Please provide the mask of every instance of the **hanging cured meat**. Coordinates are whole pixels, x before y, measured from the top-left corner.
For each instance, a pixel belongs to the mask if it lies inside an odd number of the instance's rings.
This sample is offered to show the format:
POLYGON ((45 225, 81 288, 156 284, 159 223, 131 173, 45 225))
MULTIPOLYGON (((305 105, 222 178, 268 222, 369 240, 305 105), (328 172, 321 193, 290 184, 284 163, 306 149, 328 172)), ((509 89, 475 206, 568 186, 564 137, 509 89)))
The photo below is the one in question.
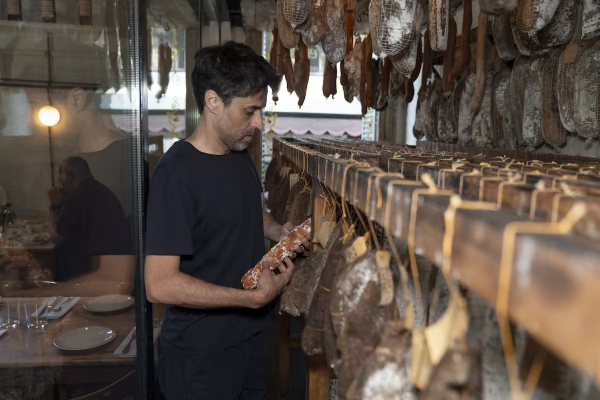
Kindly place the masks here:
POLYGON ((557 46, 565 44, 570 40, 576 24, 577 18, 577 0, 561 0, 559 5, 550 22, 533 37, 539 47, 545 48, 557 46))
POLYGON ((365 67, 365 102, 368 107, 372 107, 373 102, 372 98, 374 90, 374 74, 372 58, 372 38, 369 33, 365 41, 365 57, 364 61, 365 67))
POLYGON ((322 91, 325 98, 329 98, 331 95, 331 87, 330 83, 331 79, 331 75, 333 74, 333 68, 332 70, 331 65, 327 60, 325 63, 324 69, 323 80, 322 91))
MULTIPOLYGON (((273 36, 269 58, 270 63, 276 71, 278 75, 283 75, 283 71, 279 64, 279 57, 278 52, 281 46, 278 34, 277 28, 273 28, 273 36)), ((278 93, 279 87, 277 91, 273 90, 272 99, 276 104, 278 100, 278 93)))
POLYGON ((495 75, 493 83, 492 106, 492 119, 493 141, 494 148, 502 149, 507 148, 505 128, 506 129, 510 128, 505 124, 504 115, 507 113, 505 99, 506 90, 510 79, 510 70, 504 69, 495 75))
POLYGON ((541 75, 547 59, 543 57, 534 60, 531 64, 529 75, 525 83, 523 115, 523 138, 527 146, 529 151, 532 151, 538 146, 542 144, 544 140, 542 135, 541 118, 542 115, 541 110, 542 101, 541 96, 541 75))
POLYGON ((438 117, 437 132, 438 139, 442 142, 449 142, 449 136, 447 130, 448 108, 448 98, 443 96, 443 92, 439 96, 438 110, 437 119, 438 117))
MULTIPOLYGON (((504 98, 503 107, 499 109, 501 113, 502 117, 502 122, 504 133, 506 148, 512 150, 517 150, 519 147, 519 142, 518 138, 516 125, 515 121, 515 117, 512 111, 511 102, 512 100, 510 86, 512 75, 510 75, 508 81, 504 94, 504 98)), ((501 99, 497 101, 500 103, 501 99)))
POLYGON ((291 25, 292 29, 296 29, 296 28, 307 20, 311 7, 311 0, 278 0, 282 1, 283 7, 283 12, 286 19, 291 25))
POLYGON ((380 5, 378 33, 380 51, 383 58, 398 54, 409 46, 414 37, 417 7, 417 0, 380 0, 380 5))
POLYGON ((439 107, 440 99, 442 95, 442 85, 440 80, 435 82, 434 89, 431 95, 428 105, 428 110, 429 124, 425 134, 426 134, 427 141, 435 142, 439 140, 438 135, 438 124, 440 121, 438 118, 439 107))
POLYGON ((559 112, 562 123, 565 129, 570 132, 575 133, 576 129, 574 119, 575 87, 577 60, 582 56, 584 51, 582 46, 578 44, 578 41, 574 41, 574 43, 568 46, 560 57, 557 77, 558 81, 557 86, 557 92, 559 112))
POLYGON ((517 11, 516 20, 518 29, 529 33, 538 32, 550 23, 558 7, 561 0, 519 0, 517 11))
POLYGON ((509 13, 514 10, 517 6, 517 0, 480 0, 479 3, 481 11, 485 12, 486 14, 493 15, 499 15, 509 13))
POLYGON ((327 0, 326 12, 327 18, 327 27, 325 35, 321 43, 324 52, 327 58, 330 62, 335 64, 342 61, 346 52, 346 39, 345 10, 341 0, 327 0))
POLYGON ((329 76, 329 91, 332 97, 333 99, 337 93, 337 65, 335 64, 331 64, 331 73, 329 76))
POLYGON ((361 105, 361 110, 363 117, 367 112, 368 104, 366 100, 366 84, 367 54, 367 46, 368 36, 362 43, 361 50, 362 48, 362 55, 361 70, 359 88, 359 98, 361 105))
POLYGON ((287 84, 287 89, 290 94, 294 92, 295 88, 294 87, 295 80, 294 79, 293 67, 291 61, 290 50, 284 47, 281 43, 277 53, 279 59, 278 63, 281 68, 287 84))
POLYGON ((429 24, 431 47, 433 51, 444 51, 447 49, 449 30, 449 18, 450 20, 449 0, 431 0, 429 3, 429 24))
POLYGON ((425 91, 427 86, 427 81, 431 76, 433 71, 432 70, 433 66, 432 61, 432 54, 429 35, 429 30, 426 30, 423 37, 423 66, 420 93, 425 91))
POLYGON ((476 79, 475 88, 473 93, 473 97, 471 101, 471 118, 474 118, 478 112, 482 102, 485 92, 486 80, 486 51, 488 39, 487 38, 487 14, 480 12, 478 26, 476 72, 476 79))
POLYGON ((600 136, 599 111, 600 110, 598 97, 600 81, 600 41, 591 48, 585 51, 577 61, 577 66, 575 82, 575 110, 574 117, 576 129, 578 134, 588 139, 593 139, 600 136))
POLYGON ((469 64, 471 60, 470 36, 472 21, 472 0, 463 0, 463 18, 462 22, 461 45, 459 58, 452 69, 448 78, 449 82, 452 83, 469 64))
POLYGON ((458 139, 458 123, 460 108, 460 99, 464 85, 464 79, 455 83, 449 100, 448 109, 448 114, 447 129, 451 140, 458 139))
POLYGON ((492 22, 492 29, 495 47, 500 58, 505 61, 509 61, 515 59, 515 45, 512 31, 510 23, 510 14, 494 15, 492 22))
POLYGON ((326 9, 327 0, 312 0, 310 6, 310 12, 307 20, 302 25, 298 26, 297 31, 300 32, 304 41, 307 46, 316 46, 324 38, 327 26, 326 9))
POLYGON ((303 105, 306 95, 310 71, 310 64, 308 54, 308 48, 305 43, 301 40, 299 47, 296 51, 294 67, 294 88, 299 99, 298 102, 299 108, 303 105))
POLYGON ((471 125, 472 121, 471 112, 471 100, 475 88, 476 76, 473 72, 467 76, 464 82, 464 86, 460 98, 460 102, 458 126, 458 138, 461 143, 466 145, 470 144, 472 139, 471 132, 471 125))
POLYGON ((172 66, 172 51, 170 46, 166 43, 161 43, 159 46, 159 79, 160 91, 156 94, 156 98, 159 99, 165 95, 169 84, 169 74, 171 70, 172 66))
POLYGON ((514 118, 516 134, 519 147, 525 147, 526 145, 523 136, 523 120, 524 98, 524 91, 526 82, 530 74, 530 60, 523 57, 521 57, 518 63, 514 65, 511 73, 511 77, 509 85, 510 95, 510 101, 508 102, 512 109, 512 114, 514 118))
POLYGON ((452 89, 452 82, 450 79, 450 73, 454 66, 454 62, 456 42, 457 29, 455 21, 453 16, 450 16, 449 29, 448 47, 444 54, 443 65, 443 87, 445 95, 449 95, 452 89))
POLYGON ((390 80, 391 76, 392 65, 390 60, 380 60, 381 82, 381 90, 379 98, 377 102, 377 108, 381 109, 384 108, 388 101, 389 95, 390 80))
POLYGON ((369 18, 370 34, 372 39, 372 43, 373 53, 379 56, 381 51, 379 43, 379 19, 380 5, 379 0, 371 0, 369 4, 369 18))
POLYGON ((263 32, 271 32, 275 26, 276 14, 276 10, 271 0, 241 0, 240 4, 242 17, 242 24, 245 30, 251 30, 263 32))
POLYGON ((581 36, 582 40, 594 39, 595 38, 600 37, 600 8, 596 0, 583 0, 582 19, 581 32, 581 36))
POLYGON ((550 58, 543 68, 541 80, 541 97, 542 101, 541 108, 541 127, 544 140, 553 147, 557 148, 565 144, 567 132, 561 122, 559 110, 559 104, 557 95, 558 89, 558 69, 561 56, 561 52, 556 52, 550 58))
POLYGON ((355 58, 355 53, 353 52, 354 24, 354 10, 346 10, 346 20, 345 24, 346 28, 346 53, 344 59, 344 66, 348 75, 354 74, 356 68, 360 68, 360 66, 355 58))
POLYGON ((397 70, 408 79, 416 68, 419 67, 422 61, 422 54, 419 28, 422 20, 422 7, 417 4, 416 22, 414 25, 413 39, 411 39, 410 43, 406 49, 398 54, 390 56, 392 63, 397 70))
POLYGON ((277 0, 277 24, 279 37, 281 42, 285 48, 290 49, 294 48, 298 45, 300 37, 298 33, 294 32, 290 24, 287 20, 284 15, 283 9, 284 7, 283 0, 277 0))
MULTIPOLYGON (((358 36, 354 45, 353 51, 353 55, 354 61, 357 66, 352 73, 348 73, 349 89, 347 93, 345 92, 345 100, 351 103, 354 98, 359 96, 360 92, 361 70, 363 55, 362 40, 358 36)), ((347 67, 346 69, 347 73, 348 71, 347 67)))
POLYGON ((376 111, 380 111, 377 104, 381 91, 381 80, 379 64, 379 59, 372 59, 371 62, 372 66, 371 67, 373 81, 372 86, 371 100, 370 107, 376 110, 376 111))
POLYGON ((472 141, 475 146, 484 147, 492 147, 493 143, 492 114, 492 102, 494 79, 495 72, 488 72, 486 77, 484 94, 481 106, 472 123, 472 141))

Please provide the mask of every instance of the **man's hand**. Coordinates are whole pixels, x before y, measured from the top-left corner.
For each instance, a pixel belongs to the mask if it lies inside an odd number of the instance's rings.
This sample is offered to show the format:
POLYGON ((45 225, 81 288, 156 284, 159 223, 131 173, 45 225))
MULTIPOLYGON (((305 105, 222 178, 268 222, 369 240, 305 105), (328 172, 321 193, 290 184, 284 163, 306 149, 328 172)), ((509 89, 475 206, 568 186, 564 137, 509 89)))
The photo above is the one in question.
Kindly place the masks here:
POLYGON ((61 193, 57 188, 53 187, 48 191, 48 195, 51 205, 57 206, 56 205, 60 204, 62 197, 61 193))
POLYGON ((256 301, 256 309, 265 306, 278 296, 285 288, 290 281, 294 268, 293 262, 288 258, 276 268, 281 272, 277 276, 269 267, 268 261, 262 261, 263 271, 258 281, 257 288, 253 291, 256 301))
MULTIPOLYGON (((281 228, 279 241, 280 241, 292 231, 296 228, 295 227, 291 222, 289 222, 284 225, 281 228)), ((302 246, 300 246, 294 249, 295 252, 299 254, 303 253, 305 248, 309 248, 310 244, 311 243, 307 240, 303 240, 302 242, 302 246)))

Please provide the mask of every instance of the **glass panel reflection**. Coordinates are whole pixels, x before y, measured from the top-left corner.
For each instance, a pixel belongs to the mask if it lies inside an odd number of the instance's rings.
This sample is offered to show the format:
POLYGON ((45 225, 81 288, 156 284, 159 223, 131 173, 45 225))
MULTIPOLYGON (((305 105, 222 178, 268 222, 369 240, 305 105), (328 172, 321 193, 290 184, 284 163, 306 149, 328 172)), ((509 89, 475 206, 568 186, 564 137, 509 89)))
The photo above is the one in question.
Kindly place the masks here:
POLYGON ((139 40, 132 1, 12 0, 0 6, 0 208, 0 397, 13 399, 138 398, 136 350, 134 283, 137 247, 133 229, 139 218, 141 200, 133 197, 133 189, 140 181, 140 168, 132 169, 134 143, 139 137, 139 76, 136 46, 139 40))

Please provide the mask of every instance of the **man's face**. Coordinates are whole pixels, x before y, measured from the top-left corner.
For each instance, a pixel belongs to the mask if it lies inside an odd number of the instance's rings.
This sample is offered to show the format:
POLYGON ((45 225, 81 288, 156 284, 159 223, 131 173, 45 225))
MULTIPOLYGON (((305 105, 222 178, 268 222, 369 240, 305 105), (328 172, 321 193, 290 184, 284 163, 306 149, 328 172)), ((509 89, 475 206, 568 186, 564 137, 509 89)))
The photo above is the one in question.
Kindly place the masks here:
POLYGON ((72 175, 68 169, 68 167, 63 164, 59 166, 58 175, 58 184, 59 188, 63 193, 67 194, 71 192, 75 187, 75 181, 72 175))
POLYGON ((219 121, 218 130, 221 141, 232 151, 241 151, 246 149, 255 135, 259 135, 262 131, 263 127, 263 121, 262 110, 266 105, 267 90, 265 89, 254 96, 242 98, 234 98, 228 107, 224 108, 224 111, 219 121))

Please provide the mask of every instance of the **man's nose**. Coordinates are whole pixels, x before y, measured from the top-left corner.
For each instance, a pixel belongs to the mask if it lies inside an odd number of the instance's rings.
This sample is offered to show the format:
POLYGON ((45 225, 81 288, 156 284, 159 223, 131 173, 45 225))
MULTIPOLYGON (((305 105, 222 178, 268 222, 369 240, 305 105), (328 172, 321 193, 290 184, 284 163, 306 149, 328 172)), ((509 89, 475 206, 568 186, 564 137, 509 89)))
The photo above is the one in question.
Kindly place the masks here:
POLYGON ((263 122, 263 115, 261 110, 257 110, 254 114, 251 121, 250 127, 262 131, 264 126, 263 122))

